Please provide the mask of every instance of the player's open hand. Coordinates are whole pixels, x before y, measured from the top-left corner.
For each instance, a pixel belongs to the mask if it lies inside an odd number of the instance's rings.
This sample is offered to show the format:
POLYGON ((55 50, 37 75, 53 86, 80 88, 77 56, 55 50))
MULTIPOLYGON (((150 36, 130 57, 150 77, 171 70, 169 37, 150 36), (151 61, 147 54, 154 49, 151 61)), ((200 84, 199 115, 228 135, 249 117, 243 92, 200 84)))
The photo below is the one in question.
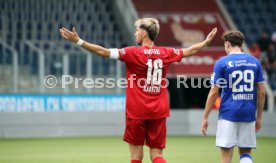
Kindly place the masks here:
POLYGON ((205 119, 202 120, 201 131, 204 135, 207 135, 208 125, 208 119, 203 118, 205 119))
POLYGON ((75 29, 75 27, 73 27, 72 31, 69 31, 69 30, 65 28, 61 28, 60 31, 61 36, 66 39, 72 42, 77 43, 79 39, 79 37, 75 29))
POLYGON ((217 32, 217 28, 216 28, 212 29, 212 30, 208 35, 206 38, 206 41, 208 44, 212 41, 215 36, 217 32))

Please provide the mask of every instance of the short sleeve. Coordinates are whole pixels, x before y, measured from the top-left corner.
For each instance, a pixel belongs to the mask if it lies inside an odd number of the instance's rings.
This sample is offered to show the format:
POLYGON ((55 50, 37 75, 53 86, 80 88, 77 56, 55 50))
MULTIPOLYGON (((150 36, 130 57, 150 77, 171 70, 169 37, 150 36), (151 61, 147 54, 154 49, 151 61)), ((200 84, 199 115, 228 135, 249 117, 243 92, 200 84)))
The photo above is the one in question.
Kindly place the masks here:
POLYGON ((223 70, 220 62, 218 61, 217 61, 214 66, 214 68, 213 72, 211 76, 211 83, 212 85, 216 85, 221 86, 223 78, 223 70))
POLYGON ((262 67, 259 61, 257 63, 257 69, 258 67, 257 72, 257 79, 256 79, 258 83, 260 82, 264 82, 265 80, 262 69, 262 67))
POLYGON ((124 62, 130 62, 134 59, 132 59, 134 55, 135 51, 136 48, 133 46, 129 47, 127 47, 125 48, 119 49, 119 59, 124 62))
POLYGON ((167 49, 169 53, 169 62, 180 62, 183 56, 183 52, 182 49, 173 48, 169 48, 167 49))

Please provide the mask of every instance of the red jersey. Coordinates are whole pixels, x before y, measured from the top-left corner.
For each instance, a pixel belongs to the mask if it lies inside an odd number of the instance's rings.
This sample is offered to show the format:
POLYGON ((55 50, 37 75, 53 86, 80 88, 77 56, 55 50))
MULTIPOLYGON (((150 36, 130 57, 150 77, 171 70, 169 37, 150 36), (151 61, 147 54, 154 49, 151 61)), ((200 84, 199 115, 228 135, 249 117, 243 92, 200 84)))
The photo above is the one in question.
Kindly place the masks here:
POLYGON ((155 46, 151 48, 145 46, 143 47, 137 47, 133 46, 131 47, 127 47, 119 50, 119 59, 126 63, 126 76, 128 83, 126 91, 126 114, 127 118, 138 119, 155 119, 167 117, 169 116, 169 105, 168 94, 166 86, 166 75, 169 65, 174 62, 178 61, 178 62, 182 59, 183 53, 182 49, 177 49, 165 47, 159 47, 155 46))

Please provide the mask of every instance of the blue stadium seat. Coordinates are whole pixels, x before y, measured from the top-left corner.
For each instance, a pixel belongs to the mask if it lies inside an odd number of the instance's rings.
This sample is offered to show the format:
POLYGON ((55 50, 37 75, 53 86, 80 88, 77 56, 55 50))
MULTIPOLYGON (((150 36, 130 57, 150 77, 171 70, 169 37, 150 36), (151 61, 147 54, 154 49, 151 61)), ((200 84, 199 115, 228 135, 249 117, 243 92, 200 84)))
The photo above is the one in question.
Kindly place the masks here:
POLYGON ((4 63, 3 59, 4 55, 4 48, 1 44, 0 46, 0 64, 3 64, 4 63))
POLYGON ((272 34, 273 30, 276 30, 276 26, 274 22, 276 22, 276 1, 274 0, 242 0, 244 1, 236 0, 229 1, 227 0, 223 0, 223 2, 229 13, 232 16, 233 20, 237 26, 240 30, 246 33, 249 31, 248 35, 250 35, 246 41, 247 43, 251 43, 255 41, 256 37, 260 35, 260 33, 264 30, 269 30, 267 31, 272 34), (252 35, 253 32, 257 32, 255 33, 252 35))
MULTIPOLYGON (((66 41, 60 37, 59 28, 63 26, 69 28, 76 26, 79 33, 84 39, 109 47, 121 47, 128 44, 122 37, 123 31, 119 27, 120 20, 116 16, 117 13, 114 7, 112 0, 57 0, 39 0, 41 1, 33 0, 22 1, 14 0, 0 0, 1 19, 3 16, 8 18, 4 26, 3 21, 0 21, 0 30, 4 40, 7 40, 19 53, 19 65, 30 65, 33 74, 38 72, 37 68, 38 54, 22 43, 26 40, 39 43, 48 42, 48 45, 42 46, 38 44, 36 45, 47 54, 50 53, 51 59, 47 59, 46 63, 50 64, 53 59, 59 59, 58 53, 51 53, 50 43, 55 41, 62 42, 66 41), (21 43, 11 43, 18 41, 21 43)), ((93 73, 101 74, 109 74, 114 67, 109 67, 115 65, 108 62, 111 62, 100 58, 96 59, 93 58, 93 73), (101 64, 106 64, 105 68, 99 68, 101 64)), ((77 73, 74 67, 76 58, 72 56, 72 61, 70 58, 70 71, 77 73)), ((73 50, 71 43, 63 49, 69 51, 73 50)), ((49 72, 57 72, 52 64, 48 69, 49 72)), ((81 58, 79 63, 83 64, 86 63, 85 58, 81 58)), ((83 67, 78 73, 85 74, 85 67, 83 67)), ((0 57, 0 64, 4 62, 2 57, 0 57)), ((8 59, 9 63, 11 61, 9 57, 8 59)))

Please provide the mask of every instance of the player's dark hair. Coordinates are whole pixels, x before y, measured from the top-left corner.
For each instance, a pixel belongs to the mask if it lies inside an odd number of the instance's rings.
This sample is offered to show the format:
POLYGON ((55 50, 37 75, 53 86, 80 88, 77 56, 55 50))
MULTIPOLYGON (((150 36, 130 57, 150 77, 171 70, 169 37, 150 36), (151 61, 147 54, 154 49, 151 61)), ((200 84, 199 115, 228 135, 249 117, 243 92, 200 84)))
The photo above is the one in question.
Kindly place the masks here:
POLYGON ((140 28, 146 31, 150 40, 153 41, 154 41, 158 33, 157 27, 158 28, 156 24, 155 23, 151 24, 153 25, 147 26, 144 24, 140 25, 140 28))
POLYGON ((237 46, 241 47, 243 43, 244 39, 244 35, 239 31, 228 31, 224 32, 222 36, 222 40, 225 42, 226 41, 230 42, 231 46, 237 46))

